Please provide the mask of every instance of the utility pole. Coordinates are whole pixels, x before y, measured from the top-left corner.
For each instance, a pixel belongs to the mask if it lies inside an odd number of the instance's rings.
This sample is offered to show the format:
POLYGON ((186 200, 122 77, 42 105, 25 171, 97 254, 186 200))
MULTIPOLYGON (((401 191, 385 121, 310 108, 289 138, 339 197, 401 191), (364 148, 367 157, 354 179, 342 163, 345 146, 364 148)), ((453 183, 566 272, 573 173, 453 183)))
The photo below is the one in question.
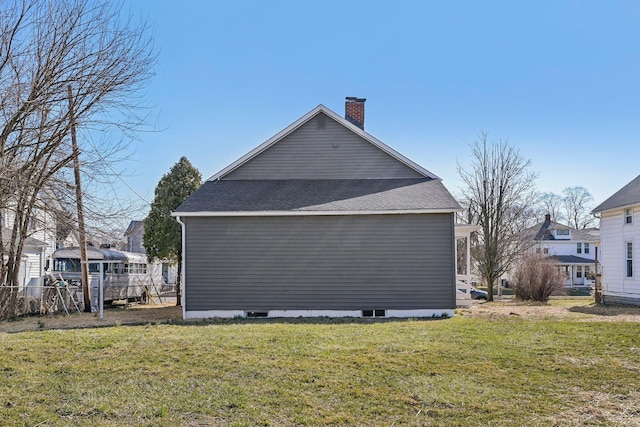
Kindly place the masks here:
POLYGON ((81 281, 83 294, 84 312, 91 312, 91 301, 89 281, 87 251, 83 205, 81 183, 79 157, 79 149, 77 144, 76 131, 76 126, 74 112, 72 87, 68 84, 69 110, 71 133, 73 156, 73 160, 77 206, 80 251, 81 271, 81 281))

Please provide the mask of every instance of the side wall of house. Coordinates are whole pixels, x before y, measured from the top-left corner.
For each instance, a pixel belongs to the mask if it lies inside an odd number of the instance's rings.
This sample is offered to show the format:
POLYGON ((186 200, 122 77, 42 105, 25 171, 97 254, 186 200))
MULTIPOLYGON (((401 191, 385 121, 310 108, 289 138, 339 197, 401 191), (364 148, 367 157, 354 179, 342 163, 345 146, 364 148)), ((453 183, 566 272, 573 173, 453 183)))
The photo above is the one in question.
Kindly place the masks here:
POLYGON ((602 213, 600 224, 601 242, 602 284, 603 294, 605 303, 621 302, 628 303, 633 299, 640 303, 640 207, 635 207, 633 211, 633 221, 630 225, 625 222, 624 211, 620 210, 602 213), (627 242, 632 243, 633 253, 632 259, 633 265, 633 276, 628 278, 626 268, 627 264, 627 242))
POLYGON ((414 214, 409 215, 298 216, 294 217, 186 217, 185 290, 185 311, 239 310, 245 311, 296 310, 359 310, 374 309, 397 310, 430 309, 455 309, 455 289, 453 233, 454 221, 452 214, 414 214))
POLYGON ((416 178, 425 177, 394 158, 323 113, 319 114, 262 153, 227 175, 222 179, 373 179, 416 178))

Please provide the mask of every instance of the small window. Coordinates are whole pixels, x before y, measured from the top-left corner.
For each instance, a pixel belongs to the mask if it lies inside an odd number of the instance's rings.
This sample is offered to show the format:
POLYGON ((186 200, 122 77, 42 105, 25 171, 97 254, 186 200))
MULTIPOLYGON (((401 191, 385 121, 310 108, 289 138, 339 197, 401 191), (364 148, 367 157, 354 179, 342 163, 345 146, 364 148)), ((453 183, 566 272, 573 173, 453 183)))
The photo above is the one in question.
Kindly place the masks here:
POLYGON ((380 309, 376 309, 374 310, 362 310, 362 317, 385 317, 386 315, 386 310, 380 309))
POLYGON ((584 253, 589 255, 590 251, 589 243, 584 243, 584 253))
POLYGON ((625 224, 632 224, 633 222, 633 209, 631 208, 626 208, 625 211, 625 224))
POLYGON ((536 248, 536 252, 537 254, 541 253, 541 248, 536 248))
POLYGON ((576 269, 576 277, 578 278, 582 278, 582 266, 577 266, 576 269))
POLYGON ((626 277, 633 277, 633 247, 632 242, 626 242, 626 277))
POLYGON ((582 243, 579 242, 575 245, 577 245, 577 253, 580 254, 582 253, 582 243))
POLYGON ((268 317, 268 311, 247 311, 245 315, 249 318, 264 318, 268 317))
POLYGON ((549 253, 549 249, 547 248, 543 248, 543 252, 544 254, 548 254, 549 253))
POLYGON ((570 234, 569 229, 559 229, 557 230, 556 231, 556 235, 564 235, 568 236, 570 234))

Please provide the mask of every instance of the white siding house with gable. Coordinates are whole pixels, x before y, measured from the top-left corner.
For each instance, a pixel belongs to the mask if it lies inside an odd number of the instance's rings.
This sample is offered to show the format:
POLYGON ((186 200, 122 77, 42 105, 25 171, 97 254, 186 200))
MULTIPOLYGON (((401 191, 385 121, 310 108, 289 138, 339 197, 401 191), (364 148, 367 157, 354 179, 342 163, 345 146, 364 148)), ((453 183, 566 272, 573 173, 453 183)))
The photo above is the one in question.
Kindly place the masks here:
POLYGON ((576 229, 551 220, 550 215, 546 215, 544 221, 527 230, 525 235, 532 235, 534 242, 533 251, 544 256, 552 257, 558 264, 560 269, 566 274, 567 279, 566 286, 573 287, 591 286, 594 284, 596 255, 600 245, 599 230, 594 228, 582 229, 576 229))
POLYGON ((640 305, 640 175, 633 180, 594 209, 593 213, 600 215, 602 280, 602 295, 604 303, 619 303, 640 305))

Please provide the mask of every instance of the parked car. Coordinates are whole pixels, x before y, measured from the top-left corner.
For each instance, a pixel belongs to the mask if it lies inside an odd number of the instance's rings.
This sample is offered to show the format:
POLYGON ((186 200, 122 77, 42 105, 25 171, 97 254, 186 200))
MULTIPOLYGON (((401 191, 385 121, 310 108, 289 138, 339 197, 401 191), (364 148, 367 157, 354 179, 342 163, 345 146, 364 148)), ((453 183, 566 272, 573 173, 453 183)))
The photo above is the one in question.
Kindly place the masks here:
POLYGON ((485 291, 483 291, 473 287, 471 287, 470 290, 470 294, 472 299, 478 299, 487 300, 488 298, 488 293, 485 291))

